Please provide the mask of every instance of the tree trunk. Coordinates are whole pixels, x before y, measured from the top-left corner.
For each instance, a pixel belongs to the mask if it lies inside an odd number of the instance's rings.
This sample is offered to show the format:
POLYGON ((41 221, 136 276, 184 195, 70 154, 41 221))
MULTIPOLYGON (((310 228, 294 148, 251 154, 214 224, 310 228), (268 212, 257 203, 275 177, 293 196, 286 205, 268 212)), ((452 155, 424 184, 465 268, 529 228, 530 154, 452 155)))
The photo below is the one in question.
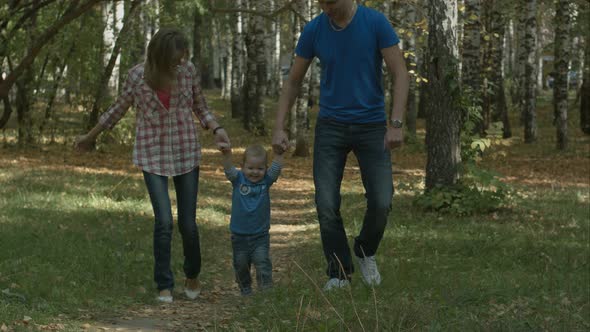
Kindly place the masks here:
POLYGON ((223 84, 222 95, 223 100, 231 100, 231 91, 233 64, 233 50, 231 46, 231 23, 227 23, 222 26, 227 29, 224 33, 223 39, 224 43, 223 51, 225 55, 224 58, 223 84))
POLYGON ((537 29, 536 16, 537 0, 526 0, 526 22, 524 44, 526 58, 524 88, 524 139, 525 143, 532 143, 536 141, 537 137, 536 92, 537 87, 536 66, 536 37, 537 29))
MULTIPOLYGON (((247 54, 246 79, 243 92, 245 108, 243 125, 245 129, 251 132, 255 135, 265 135, 264 114, 265 110, 262 101, 265 88, 264 84, 266 79, 266 64, 264 50, 264 22, 261 16, 256 15, 248 18, 248 30, 245 37, 247 54)), ((251 1, 248 9, 256 10, 256 6, 251 1)))
POLYGON ((527 14, 526 13, 526 7, 524 1, 516 1, 516 13, 517 17, 516 28, 516 52, 514 68, 514 80, 511 94, 515 109, 517 110, 520 118, 520 125, 524 125, 525 119, 525 105, 524 101, 525 91, 525 71, 528 55, 525 43, 525 31, 527 14))
MULTIPOLYGON (((267 94, 270 96, 275 97, 279 96, 282 85, 282 79, 280 58, 281 52, 281 20, 279 15, 270 24, 270 34, 267 40, 269 45, 268 47, 269 53, 269 70, 268 89, 267 94)), ((275 11, 279 6, 278 0, 271 0, 270 5, 271 11, 275 11)))
MULTIPOLYGON (((35 67, 31 66, 26 68, 22 75, 16 82, 17 87, 16 96, 16 105, 18 125, 18 145, 22 146, 33 143, 33 135, 32 131, 33 127, 32 108, 32 102, 31 102, 33 91, 32 85, 34 80, 34 76, 33 71, 35 67)), ((35 42, 34 38, 37 26, 37 16, 36 12, 31 19, 24 24, 24 28, 27 32, 27 36, 26 41, 29 49, 33 46, 35 42)))
POLYGON ((431 0, 428 5, 429 27, 428 48, 430 53, 428 74, 429 86, 427 90, 428 114, 426 121, 426 136, 427 154, 426 177, 426 190, 430 190, 439 185, 444 186, 452 186, 458 182, 461 159, 460 134, 461 120, 461 112, 458 106, 458 100, 461 92, 456 75, 458 68, 457 19, 457 0, 431 0))
POLYGON ((570 10, 569 5, 570 1, 566 0, 558 0, 556 4, 555 27, 554 54, 554 69, 555 75, 553 89, 554 123, 556 127, 557 141, 557 150, 566 150, 568 143, 567 133, 568 89, 568 65, 570 54, 569 40, 570 28, 570 10))
MULTIPOLYGON (((308 157, 310 153, 309 132, 309 98, 310 88, 311 72, 309 69, 302 82, 299 94, 295 103, 295 124, 296 128, 294 156, 303 157, 308 157)), ((311 13, 309 7, 308 0, 298 0, 296 9, 308 22, 311 13)), ((298 37, 299 36, 306 22, 299 20, 298 37)))
POLYGON ((490 14, 491 26, 490 24, 491 42, 491 52, 490 56, 492 69, 491 74, 491 83, 492 81, 491 92, 492 98, 491 105, 492 109, 491 114, 493 122, 501 121, 503 125, 503 138, 510 138, 512 135, 507 106, 504 83, 504 79, 505 75, 503 70, 501 70, 504 57, 504 46, 505 20, 500 11, 502 2, 498 0, 493 0, 492 10, 490 14))
POLYGON ((493 104, 496 97, 492 92, 492 77, 498 68, 494 67, 492 56, 494 44, 492 30, 493 19, 492 15, 494 0, 490 0, 484 2, 481 8, 482 24, 482 29, 484 33, 481 44, 481 62, 480 66, 484 69, 481 72, 482 79, 480 91, 474 92, 477 100, 481 96, 481 111, 480 113, 481 119, 476 120, 475 125, 474 133, 485 136, 491 120, 490 116, 492 112, 493 104))
MULTIPOLYGON (((2 115, 0 119, 0 128, 4 128, 4 127, 10 118, 10 117, 12 113, 12 109, 8 95, 2 98, 4 109, 2 115)), ((0 82, 1 84, 1 80, 0 78, 0 82)))
POLYGON ((585 47, 585 51, 583 69, 583 81, 580 94, 581 94, 580 111, 580 126, 583 133, 590 136, 590 34, 586 34, 585 47))
POLYGON ((405 117, 406 128, 405 139, 408 142, 416 142, 416 136, 417 109, 416 100, 416 80, 415 80, 417 68, 416 45, 416 40, 417 30, 415 26, 417 21, 416 8, 412 5, 406 5, 403 15, 404 21, 404 25, 408 32, 404 37, 404 54, 406 57, 406 65, 410 70, 411 78, 409 82, 408 97, 407 109, 405 117))
POLYGON ((61 79, 63 78, 63 74, 68 60, 74 52, 75 48, 75 40, 71 45, 66 55, 63 59, 55 58, 54 61, 57 65, 56 71, 53 78, 53 83, 49 91, 47 102, 45 109, 44 116, 39 127, 39 136, 41 139, 44 132, 45 127, 49 121, 53 116, 53 104, 55 100, 61 79))
MULTIPOLYGON (((141 62, 145 58, 146 42, 146 32, 144 28, 146 18, 141 6, 138 10, 139 11, 136 19, 132 20, 129 24, 132 24, 131 33, 129 40, 129 46, 122 48, 119 71, 118 91, 120 91, 124 85, 128 70, 134 65, 141 62)), ((130 3, 125 3, 125 16, 129 15, 130 7, 130 3)))
MULTIPOLYGON (((242 27, 242 16, 240 12, 234 14, 233 18, 234 22, 232 25, 232 68, 231 85, 232 83, 231 92, 231 114, 232 118, 240 118, 244 115, 242 90, 243 90, 243 59, 245 54, 242 27)), ((242 4, 242 0, 234 0, 234 4, 236 8, 241 8, 242 4)))
POLYGON ((103 104, 105 95, 107 92, 109 79, 112 73, 123 42, 127 40, 128 31, 129 31, 133 17, 137 11, 137 9, 142 0, 134 0, 131 4, 129 12, 125 17, 123 21, 123 25, 117 36, 110 58, 102 75, 97 90, 87 126, 88 130, 95 126, 98 121, 99 111, 103 104))
MULTIPOLYGON (((464 36, 462 46, 462 83, 463 91, 473 94, 473 99, 477 106, 481 107, 480 99, 481 93, 481 69, 482 65, 480 61, 481 25, 481 0, 465 0, 465 7, 463 27, 464 36)), ((487 127, 488 123, 485 121, 476 121, 476 132, 482 133, 487 127)), ((484 115, 484 120, 487 118, 484 115)))

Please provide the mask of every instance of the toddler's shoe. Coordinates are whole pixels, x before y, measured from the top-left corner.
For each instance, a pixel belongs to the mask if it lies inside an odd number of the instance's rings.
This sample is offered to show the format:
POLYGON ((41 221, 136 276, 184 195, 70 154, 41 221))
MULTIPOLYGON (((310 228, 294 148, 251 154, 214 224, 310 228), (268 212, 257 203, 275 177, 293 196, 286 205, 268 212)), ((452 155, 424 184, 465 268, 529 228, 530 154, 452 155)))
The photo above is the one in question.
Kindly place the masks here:
POLYGON ((250 287, 246 287, 242 289, 241 288, 240 292, 242 296, 249 296, 253 294, 252 288, 250 287))

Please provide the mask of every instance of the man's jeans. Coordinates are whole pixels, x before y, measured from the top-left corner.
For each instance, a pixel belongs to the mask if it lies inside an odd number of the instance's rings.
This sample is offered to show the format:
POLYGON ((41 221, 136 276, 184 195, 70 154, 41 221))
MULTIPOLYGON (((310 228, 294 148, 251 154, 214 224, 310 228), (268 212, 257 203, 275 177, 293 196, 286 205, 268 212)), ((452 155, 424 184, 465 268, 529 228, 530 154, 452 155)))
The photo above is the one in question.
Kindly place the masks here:
MULTIPOLYGON (((155 265, 154 270, 154 277, 158 290, 173 289, 174 285, 174 276, 170 266, 171 258, 171 246, 173 223, 171 204, 168 191, 168 177, 145 172, 143 172, 145 182, 150 196, 155 218, 154 235, 153 240, 155 265)), ((177 200, 178 226, 182 237, 184 256, 184 271, 186 278, 196 278, 200 272, 201 260, 199 237, 196 221, 196 209, 198 186, 199 168, 197 167, 190 172, 173 177, 177 200)))
POLYGON ((357 158, 360 169, 367 205, 362 227, 354 242, 354 252, 357 257, 373 256, 376 252, 383 235, 391 205, 393 193, 392 167, 390 153, 384 146, 384 139, 386 128, 384 123, 374 124, 347 124, 324 119, 318 119, 315 132, 313 170, 315 189, 315 199, 324 253, 328 264, 327 273, 330 278, 346 279, 354 270, 342 217, 340 212, 341 198, 340 192, 347 156, 351 150, 357 158))
POLYGON ((252 281, 250 273, 250 268, 253 263, 256 269, 256 278, 259 289, 266 289, 272 287, 272 265, 269 253, 270 243, 270 236, 268 232, 251 235, 243 235, 232 233, 231 238, 233 253, 233 264, 236 280, 243 295, 249 295, 252 291, 252 281))

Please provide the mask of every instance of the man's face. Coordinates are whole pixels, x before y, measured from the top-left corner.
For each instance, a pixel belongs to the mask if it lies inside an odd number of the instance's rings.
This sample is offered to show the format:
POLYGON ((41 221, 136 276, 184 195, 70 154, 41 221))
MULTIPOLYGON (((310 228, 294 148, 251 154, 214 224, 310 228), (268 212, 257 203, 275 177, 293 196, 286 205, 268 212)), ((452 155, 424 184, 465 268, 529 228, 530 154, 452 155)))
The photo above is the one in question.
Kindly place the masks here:
POLYGON ((318 0, 319 5, 323 12, 327 15, 333 20, 344 20, 348 18, 350 8, 352 0, 318 0))

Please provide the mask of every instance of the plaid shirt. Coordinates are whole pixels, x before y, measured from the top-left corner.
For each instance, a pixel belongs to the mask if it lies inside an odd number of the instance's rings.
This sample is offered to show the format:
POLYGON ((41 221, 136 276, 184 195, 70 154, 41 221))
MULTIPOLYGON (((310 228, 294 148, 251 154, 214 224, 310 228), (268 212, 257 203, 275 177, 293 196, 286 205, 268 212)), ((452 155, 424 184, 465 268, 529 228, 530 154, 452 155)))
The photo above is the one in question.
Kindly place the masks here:
POLYGON ((177 68, 177 77, 176 86, 171 90, 170 108, 166 109, 159 100, 155 91, 147 85, 144 79, 144 65, 140 64, 130 69, 121 94, 113 105, 100 117, 99 122, 104 128, 112 129, 115 125, 125 114, 132 104, 136 110, 136 136, 133 154, 133 163, 138 166, 144 171, 165 176, 173 176, 186 173, 198 166, 201 158, 201 146, 198 138, 196 125, 192 115, 194 112, 204 129, 209 129, 208 124, 215 119, 209 110, 200 86, 196 69, 192 62, 188 61, 177 68))

